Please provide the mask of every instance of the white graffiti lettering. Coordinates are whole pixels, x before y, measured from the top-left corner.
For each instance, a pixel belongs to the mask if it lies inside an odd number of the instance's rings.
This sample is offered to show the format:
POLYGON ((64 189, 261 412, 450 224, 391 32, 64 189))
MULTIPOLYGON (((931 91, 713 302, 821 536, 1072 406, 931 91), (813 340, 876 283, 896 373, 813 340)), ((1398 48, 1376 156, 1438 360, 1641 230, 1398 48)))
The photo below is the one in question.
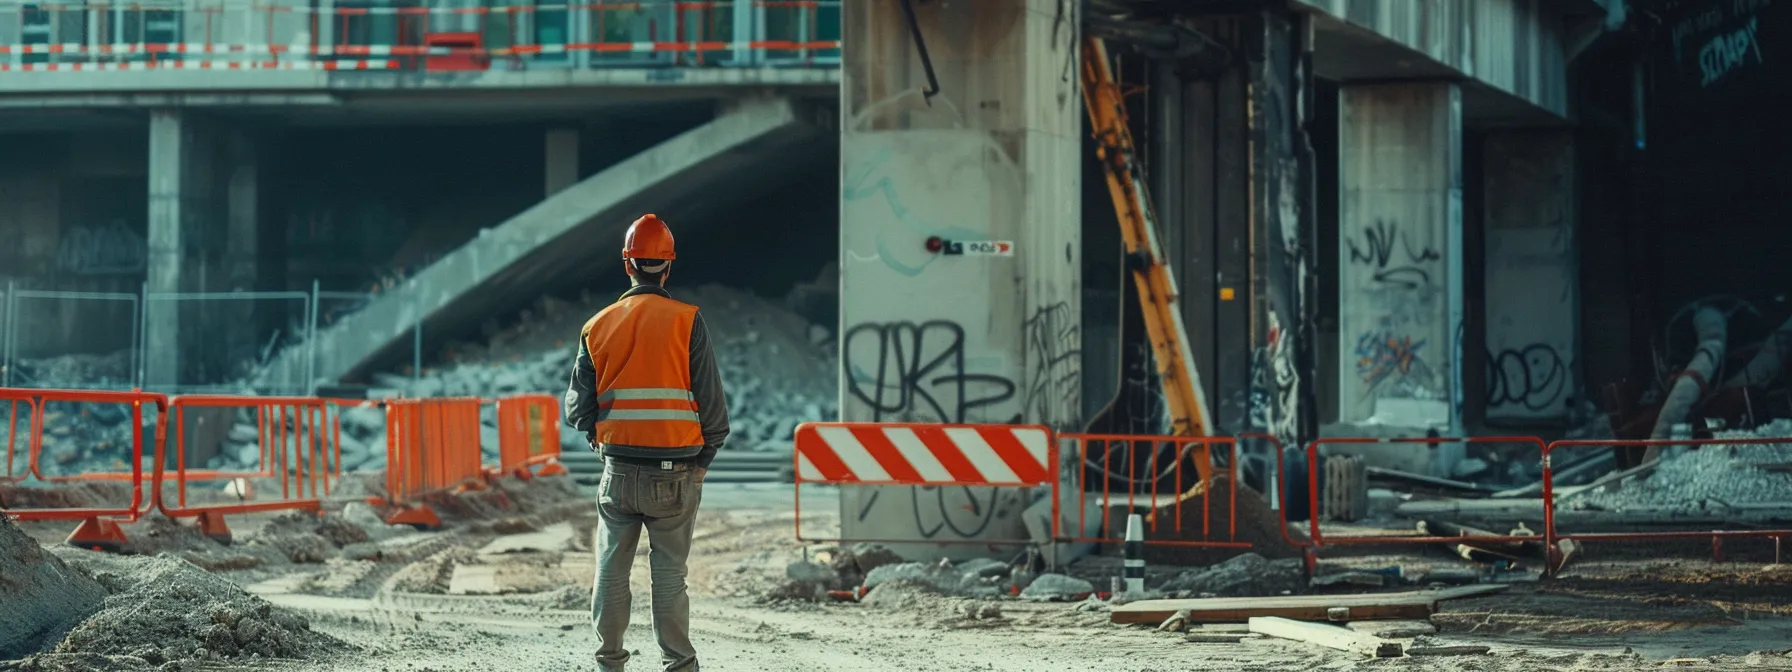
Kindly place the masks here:
POLYGON ((1751 54, 1755 63, 1765 63, 1757 37, 1758 20, 1751 17, 1746 24, 1733 32, 1715 37, 1704 46, 1699 55, 1699 63, 1703 76, 1701 86, 1709 86, 1748 61, 1751 54))

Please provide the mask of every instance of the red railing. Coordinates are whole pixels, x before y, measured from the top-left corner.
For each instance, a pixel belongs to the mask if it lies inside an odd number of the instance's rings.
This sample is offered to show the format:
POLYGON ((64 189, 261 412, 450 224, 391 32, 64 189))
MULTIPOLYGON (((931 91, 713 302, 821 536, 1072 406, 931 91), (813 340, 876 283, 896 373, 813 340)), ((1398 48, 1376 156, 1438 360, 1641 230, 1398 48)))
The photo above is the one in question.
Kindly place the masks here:
MULTIPOLYGON (((322 498, 329 496, 332 482, 341 473, 340 432, 325 399, 303 397, 263 397, 216 395, 182 395, 171 399, 168 420, 173 426, 172 447, 165 444, 162 449, 173 452, 175 503, 171 507, 165 499, 166 465, 171 461, 158 450, 152 490, 155 507, 170 518, 194 517, 204 534, 227 544, 232 536, 222 516, 278 510, 321 510, 322 498), (252 409, 257 419, 258 468, 248 471, 229 471, 189 469, 186 451, 187 409, 252 409), (189 485, 195 482, 235 480, 247 489, 255 487, 256 480, 276 479, 279 491, 278 499, 189 506, 189 485)), ((240 500, 253 498, 250 492, 239 492, 240 500)))
POLYGON ((170 406, 166 395, 137 392, 54 390, 0 388, 0 401, 11 402, 13 413, 8 435, 8 471, 11 478, 13 453, 11 439, 15 436, 18 402, 24 402, 32 419, 28 442, 28 457, 31 475, 44 482, 99 481, 128 481, 132 489, 128 505, 115 506, 22 509, 14 507, 0 509, 0 513, 19 520, 80 520, 80 524, 67 540, 69 544, 89 548, 118 550, 126 541, 119 522, 135 522, 145 510, 143 459, 145 448, 143 437, 144 418, 143 404, 150 404, 156 411, 153 436, 157 445, 163 443, 163 421, 170 406), (125 473, 112 472, 45 478, 39 464, 43 448, 45 408, 51 402, 67 403, 127 404, 130 408, 130 471, 125 473))
POLYGON ((250 4, 241 6, 170 9, 127 3, 54 3, 0 8, 0 28, 11 22, 47 38, 38 43, 0 44, 0 70, 86 70, 180 68, 218 69, 425 70, 483 70, 494 59, 511 59, 515 66, 530 58, 582 53, 605 57, 630 54, 666 55, 662 58, 614 62, 608 65, 707 65, 748 54, 746 65, 780 54, 811 62, 839 50, 839 2, 775 0, 752 2, 570 3, 500 7, 419 7, 315 8, 311 6, 250 4))
POLYGON ((1250 548, 1250 542, 1239 540, 1237 520, 1240 454, 1236 439, 1225 437, 1141 436, 1090 434, 1060 434, 1060 438, 1073 444, 1070 454, 1076 456, 1069 482, 1056 489, 1069 492, 1066 497, 1054 492, 1053 519, 1055 539, 1073 543, 1120 543, 1122 539, 1110 514, 1116 506, 1145 511, 1144 543, 1148 546, 1250 548), (1099 479, 1100 536, 1084 536, 1087 497, 1095 494, 1089 479, 1099 479), (1076 506, 1075 534, 1062 530, 1066 516, 1062 514, 1063 499, 1076 506), (1198 497, 1200 501, 1200 521, 1185 520, 1185 503, 1198 497), (1218 501, 1225 503, 1225 520, 1214 521, 1214 490, 1226 485, 1218 501), (1214 458, 1214 452, 1223 448, 1228 456, 1223 468, 1214 458))
MULTIPOLYGON (((1780 562, 1780 544, 1786 537, 1792 537, 1792 528, 1783 526, 1777 528, 1737 530, 1688 530, 1633 532, 1582 532, 1564 533, 1560 529, 1557 493, 1551 461, 1558 450, 1571 449, 1633 447, 1637 448, 1685 446, 1700 449, 1715 447, 1792 445, 1792 438, 1719 438, 1713 439, 1656 440, 1621 441, 1615 440, 1563 440, 1550 443, 1544 450, 1543 495, 1548 504, 1544 510, 1544 542, 1549 555, 1546 572, 1552 577, 1560 570, 1561 555, 1560 541, 1571 540, 1577 543, 1598 542, 1656 542, 1680 539, 1710 539, 1714 560, 1721 561, 1723 557, 1723 539, 1772 539, 1774 544, 1774 563, 1780 562)), ((1784 502, 1774 504, 1783 511, 1784 502)))
POLYGON ((1322 445, 1405 444, 1420 445, 1433 450, 1442 444, 1518 444, 1535 445, 1539 457, 1545 453, 1545 443, 1538 437, 1522 437, 1502 436, 1498 437, 1334 438, 1322 438, 1309 443, 1306 451, 1309 511, 1309 532, 1312 546, 1367 544, 1379 545, 1463 543, 1468 542, 1495 543, 1515 543, 1539 541, 1536 535, 1522 536, 1505 535, 1452 536, 1411 534, 1395 535, 1325 536, 1320 523, 1322 518, 1319 498, 1320 480, 1318 453, 1322 445))

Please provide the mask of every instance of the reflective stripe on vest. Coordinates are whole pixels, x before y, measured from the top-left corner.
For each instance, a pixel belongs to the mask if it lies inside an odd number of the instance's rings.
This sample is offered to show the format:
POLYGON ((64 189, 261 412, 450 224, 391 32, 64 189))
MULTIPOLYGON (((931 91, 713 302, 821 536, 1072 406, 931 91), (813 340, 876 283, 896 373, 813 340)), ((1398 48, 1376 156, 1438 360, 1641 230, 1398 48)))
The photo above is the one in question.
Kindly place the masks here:
POLYGON ((663 401, 686 401, 694 405, 694 396, 690 391, 673 388, 631 388, 609 390, 599 395, 597 402, 600 408, 595 420, 600 422, 608 420, 672 420, 698 422, 699 414, 694 410, 667 409, 663 408, 641 409, 615 408, 612 402, 644 400, 663 401))

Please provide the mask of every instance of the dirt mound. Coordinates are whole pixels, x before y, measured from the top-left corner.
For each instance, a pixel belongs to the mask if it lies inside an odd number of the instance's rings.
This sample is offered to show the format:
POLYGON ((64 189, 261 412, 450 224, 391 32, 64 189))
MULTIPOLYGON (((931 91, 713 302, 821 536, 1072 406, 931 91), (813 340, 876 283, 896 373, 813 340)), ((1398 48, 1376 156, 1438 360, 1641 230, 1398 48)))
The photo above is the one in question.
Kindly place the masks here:
POLYGON ((80 620, 100 608, 106 589, 88 575, 68 566, 60 559, 48 553, 34 540, 22 532, 6 516, 0 515, 0 659, 20 657, 38 652, 57 640, 80 620))
POLYGON ((157 670, 159 666, 153 665, 144 659, 131 656, 108 656, 96 654, 59 654, 51 653, 37 655, 16 661, 0 661, 0 672, 132 672, 157 670))
POLYGON ((0 484, 0 508, 17 509, 62 508, 89 508, 120 507, 131 500, 131 488, 129 484, 118 482, 79 482, 47 486, 25 486, 13 484, 0 484))
POLYGON ((346 643, 310 630, 308 621, 245 592, 231 582, 211 574, 179 558, 165 555, 152 558, 96 556, 84 563, 100 583, 112 591, 101 610, 70 631, 53 653, 136 657, 153 665, 182 660, 236 660, 256 657, 294 659, 310 658, 349 647, 346 643))

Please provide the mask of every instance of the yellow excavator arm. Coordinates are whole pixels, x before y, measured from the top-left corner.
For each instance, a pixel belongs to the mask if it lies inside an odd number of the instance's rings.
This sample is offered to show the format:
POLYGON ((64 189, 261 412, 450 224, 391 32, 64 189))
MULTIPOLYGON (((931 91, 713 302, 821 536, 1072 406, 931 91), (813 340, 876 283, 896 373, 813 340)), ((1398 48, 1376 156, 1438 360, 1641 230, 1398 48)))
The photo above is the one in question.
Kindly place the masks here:
MULTIPOLYGON (((1128 254, 1136 261, 1130 267, 1171 418, 1173 434, 1180 436, 1210 436, 1211 424, 1202 386, 1189 349, 1187 333, 1180 314, 1177 287, 1159 246, 1148 195, 1137 166, 1123 93, 1113 76, 1105 44, 1100 38, 1088 37, 1083 46, 1081 73, 1084 96, 1093 137, 1096 141, 1128 254)), ((1196 446, 1201 453, 1194 456, 1204 482, 1210 477, 1205 445, 1196 446)))

